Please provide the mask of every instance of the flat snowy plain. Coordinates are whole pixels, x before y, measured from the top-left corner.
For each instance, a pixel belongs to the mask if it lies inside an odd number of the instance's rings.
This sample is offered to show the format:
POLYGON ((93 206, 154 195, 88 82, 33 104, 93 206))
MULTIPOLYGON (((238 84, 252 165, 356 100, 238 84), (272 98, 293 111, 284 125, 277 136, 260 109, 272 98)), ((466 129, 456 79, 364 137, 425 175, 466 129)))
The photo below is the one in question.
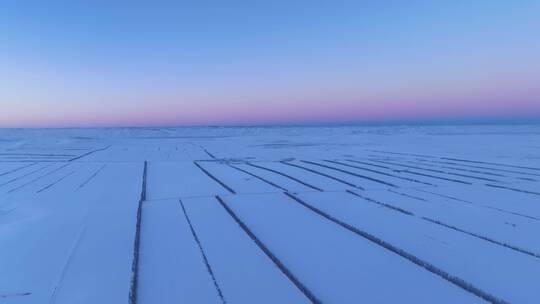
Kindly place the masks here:
POLYGON ((103 303, 380 303, 540 303, 540 125, 515 126, 450 126, 398 127, 140 128, 128 129, 0 130, 0 303, 103 303))

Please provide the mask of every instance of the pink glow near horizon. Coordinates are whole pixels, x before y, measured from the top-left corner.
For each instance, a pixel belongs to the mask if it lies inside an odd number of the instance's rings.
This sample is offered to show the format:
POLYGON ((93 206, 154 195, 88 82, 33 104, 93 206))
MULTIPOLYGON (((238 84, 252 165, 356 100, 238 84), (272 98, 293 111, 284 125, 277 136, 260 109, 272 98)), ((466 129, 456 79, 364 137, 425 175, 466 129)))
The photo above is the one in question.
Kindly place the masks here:
POLYGON ((540 118, 540 42, 538 38, 540 1, 494 1, 490 2, 458 1, 439 2, 411 1, 388 4, 354 1, 339 4, 326 1, 294 2, 276 0, 255 5, 203 2, 131 3, 128 11, 123 4, 108 3, 104 6, 69 1, 37 6, 21 1, 1 8, 0 19, 5 23, 0 32, 0 127, 73 127, 112 126, 301 123, 439 119, 450 118, 540 118))
POLYGON ((195 107, 185 108, 180 105, 165 107, 159 106, 150 108, 144 107, 134 107, 118 113, 103 109, 74 112, 50 109, 37 120, 31 112, 21 112, 6 116, 0 114, 0 127, 12 127, 20 125, 31 127, 52 127, 135 126, 184 125, 228 124, 287 123, 293 122, 306 123, 352 121, 401 120, 427 119, 435 117, 513 117, 540 115, 540 103, 536 97, 503 95, 492 97, 481 96, 476 98, 456 96, 445 101, 432 102, 428 99, 417 97, 413 99, 381 100, 361 100, 352 98, 348 101, 295 100, 291 102, 272 102, 241 104, 237 107, 232 107, 225 103, 205 104, 195 107))

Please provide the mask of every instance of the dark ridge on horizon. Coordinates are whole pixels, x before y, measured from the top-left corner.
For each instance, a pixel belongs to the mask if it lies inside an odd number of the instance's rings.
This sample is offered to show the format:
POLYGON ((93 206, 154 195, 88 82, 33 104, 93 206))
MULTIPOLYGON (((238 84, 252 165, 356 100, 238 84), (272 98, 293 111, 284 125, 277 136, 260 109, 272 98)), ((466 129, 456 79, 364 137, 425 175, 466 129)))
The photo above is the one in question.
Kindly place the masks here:
POLYGON ((43 129, 61 129, 66 130, 75 129, 111 129, 122 128, 126 129, 151 128, 260 128, 283 127, 337 127, 346 126, 373 127, 396 126, 440 126, 479 125, 533 125, 540 124, 540 115, 524 117, 477 117, 433 118, 411 119, 385 119, 363 120, 346 120, 324 121, 273 122, 247 123, 210 123, 206 125, 198 124, 174 124, 152 125, 128 125, 87 126, 82 126, 34 127, 0 127, 0 130, 4 129, 8 130, 43 129))

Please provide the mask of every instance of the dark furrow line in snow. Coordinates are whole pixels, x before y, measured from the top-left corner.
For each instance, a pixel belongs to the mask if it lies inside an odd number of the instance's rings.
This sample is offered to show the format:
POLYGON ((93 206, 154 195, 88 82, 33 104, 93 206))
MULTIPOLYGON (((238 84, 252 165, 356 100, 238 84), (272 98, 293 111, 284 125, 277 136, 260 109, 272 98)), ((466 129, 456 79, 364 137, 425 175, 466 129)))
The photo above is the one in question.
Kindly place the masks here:
POLYGON ((8 193, 12 193, 13 192, 29 185, 43 178, 53 174, 54 173, 70 165, 71 164, 65 164, 44 174, 37 177, 23 184, 8 191, 8 193))
POLYGON ((419 197, 411 195, 406 193, 395 191, 392 189, 387 189, 389 192, 404 196, 405 197, 422 201, 427 201, 426 199, 419 197))
POLYGON ((429 193, 433 195, 468 204, 473 205, 479 207, 495 210, 500 212, 514 215, 534 220, 539 221, 540 221, 540 218, 535 217, 515 212, 503 209, 498 208, 483 204, 479 203, 476 203, 465 200, 451 196, 438 193, 420 189, 414 189, 414 190, 422 192, 429 193))
POLYGON ((19 167, 13 169, 2 173, 1 172, 0 176, 3 176, 8 174, 13 173, 28 167, 33 166, 39 163, 35 162, 33 163, 19 167))
POLYGON ((26 156, 22 155, 20 156, 0 156, 1 159, 8 159, 12 160, 17 159, 25 160, 32 159, 41 160, 54 159, 59 161, 68 158, 64 156, 26 156))
POLYGON ((540 168, 529 167, 523 166, 512 165, 496 163, 491 162, 479 161, 475 161, 463 159, 455 158, 441 157, 441 159, 449 160, 454 161, 458 161, 471 163, 486 164, 498 166, 516 168, 523 169, 527 169, 531 170, 540 171, 540 168))
POLYGON ((526 190, 510 187, 497 185, 489 184, 485 184, 485 185, 490 187, 497 188, 505 189, 509 190, 523 193, 536 195, 540 195, 540 192, 537 192, 526 190))
POLYGON ((354 195, 362 198, 366 200, 385 207, 404 214, 415 217, 428 222, 440 225, 458 232, 463 233, 468 235, 482 240, 487 241, 493 244, 505 247, 509 249, 535 257, 540 258, 539 254, 502 242, 471 232, 465 230, 448 224, 443 223, 437 220, 421 216, 416 216, 413 212, 393 206, 393 205, 381 202, 371 198, 361 195, 347 189, 347 192, 354 195))
MULTIPOLYGON (((441 168, 450 169, 459 171, 475 173, 487 175, 492 176, 503 177, 507 178, 508 176, 496 173, 483 171, 455 167, 442 165, 438 164, 427 164, 428 160, 410 161, 410 160, 405 162, 420 165, 429 166, 433 167, 433 166, 441 168)), ((433 161, 429 161, 434 163, 436 163, 433 161)))
POLYGON ((70 250, 65 263, 62 268, 56 282, 51 295, 49 299, 49 304, 53 304, 55 302, 57 294, 61 287, 62 281, 63 281, 68 268, 78 247, 86 229, 86 225, 84 223, 80 231, 79 231, 73 244, 70 250))
POLYGON ((391 170, 393 171, 394 169, 390 168, 392 167, 385 166, 374 164, 367 162, 355 160, 347 159, 346 161, 358 163, 367 165, 380 168, 391 170))
POLYGON ((139 264, 139 257, 141 228, 142 214, 142 204, 146 199, 147 177, 147 161, 145 161, 143 170, 141 190, 140 198, 138 203, 136 219, 135 238, 134 236, 133 253, 132 264, 131 269, 132 271, 130 283, 130 289, 128 297, 129 304, 137 304, 137 296, 139 264))
POLYGON ((375 178, 373 178, 342 169, 333 167, 318 163, 310 161, 303 160, 299 160, 302 162, 318 166, 323 167, 334 170, 351 175, 372 181, 378 183, 397 188, 399 188, 398 186, 375 178))
POLYGON ((248 171, 237 167, 230 164, 228 164, 228 166, 237 170, 244 173, 256 178, 272 186, 282 190, 285 191, 289 191, 289 190, 261 177, 248 171))
POLYGON ((246 163, 247 165, 261 169, 283 176, 292 180, 305 186, 318 191, 323 192, 324 190, 305 182, 301 180, 284 173, 273 169, 257 165, 250 163, 246 163))
POLYGON ((457 231, 471 236, 497 245, 502 246, 515 251, 540 259, 540 254, 535 253, 506 243, 497 241, 493 239, 474 233, 470 232, 448 224, 443 223, 437 220, 425 217, 420 217, 429 222, 457 231))
POLYGON ((0 156, 8 155, 11 156, 34 156, 53 157, 70 157, 75 156, 77 155, 69 154, 43 154, 35 153, 37 154, 31 153, 0 153, 0 156))
POLYGON ((105 147, 100 149, 93 150, 89 152, 85 153, 81 155, 68 160, 70 162, 77 160, 92 154, 98 152, 103 151, 108 149, 113 145, 109 145, 105 147))
POLYGON ((0 294, 0 299, 12 298, 16 297, 20 297, 27 296, 33 294, 30 292, 21 292, 17 293, 14 293, 0 294))
POLYGON ((347 164, 337 161, 328 160, 324 160, 324 161, 344 166, 348 167, 355 168, 379 174, 396 178, 408 181, 422 184, 431 186, 435 186, 436 185, 430 183, 411 178, 403 177, 395 175, 380 171, 367 168, 354 165, 347 164))
POLYGON ((507 176, 500 174, 488 172, 475 170, 461 168, 446 166, 439 166, 442 168, 455 170, 460 171, 469 172, 474 173, 487 175, 501 177, 507 178, 509 176, 507 176))
POLYGON ((309 172, 323 176, 336 181, 344 184, 361 190, 365 190, 363 187, 353 184, 349 182, 333 176, 326 174, 316 170, 305 167, 295 164, 290 163, 285 161, 281 161, 282 164, 294 167, 305 170, 309 172))
POLYGON ((199 164, 195 161, 193 163, 204 173, 213 180, 219 184, 229 192, 232 194, 236 194, 236 192, 230 187, 213 175, 199 164))
POLYGON ((216 157, 206 149, 204 147, 204 152, 208 155, 213 159, 216 159, 216 157))
POLYGON ((474 176, 463 174, 449 172, 441 170, 434 169, 430 169, 416 166, 406 165, 393 162, 384 161, 378 160, 372 160, 372 161, 393 165, 415 169, 438 173, 463 177, 480 180, 494 182, 500 182, 500 181, 492 179, 474 176))
POLYGON ((462 184, 472 185, 473 183, 460 180, 442 177, 429 174, 421 173, 408 170, 403 170, 398 172, 403 172, 411 174, 429 177, 439 179, 462 184))
POLYGON ((216 278, 202 245, 193 226, 185 208, 185 207, 181 199, 179 201, 184 215, 190 228, 192 234, 194 238, 194 239, 198 246, 204 262, 206 266, 208 272, 212 279, 213 283, 220 298, 222 303, 226 303, 223 293, 216 278))
POLYGON ((316 304, 323 303, 302 283, 298 279, 268 248, 264 243, 257 238, 257 237, 250 229, 234 212, 225 202, 221 197, 217 196, 215 197, 219 203, 242 229, 255 243, 291 282, 313 303, 316 304))
POLYGON ((428 155, 409 153, 398 152, 394 152, 379 150, 372 150, 368 149, 370 150, 365 150, 368 151, 381 153, 392 154, 402 155, 413 156, 429 158, 438 158, 435 156, 428 155))
POLYGON ((378 205, 387 208, 410 216, 414 216, 414 213, 413 213, 409 211, 392 205, 378 201, 374 199, 367 197, 352 191, 353 190, 346 190, 346 192, 358 197, 359 197, 367 201, 378 205))
POLYGON ((485 291, 484 291, 461 278, 451 274, 424 260, 373 235, 338 219, 327 213, 309 204, 297 197, 288 193, 284 193, 294 201, 326 219, 354 233, 379 246, 396 254, 434 274, 478 297, 489 302, 498 304, 507 302, 485 291))
POLYGON ((0 183, 0 187, 6 185, 33 174, 43 170, 53 165, 54 164, 48 164, 35 170, 14 178, 1 184, 0 183))
POLYGON ((534 176, 540 176, 540 174, 531 173, 527 172, 516 171, 504 169, 479 166, 468 164, 459 163, 443 161, 439 161, 429 160, 429 162, 431 162, 441 164, 447 164, 460 166, 470 168, 474 168, 488 170, 499 172, 503 172, 510 173, 527 175, 534 176))
POLYGON ((102 171, 107 165, 108 164, 105 164, 98 168, 96 172, 95 172, 90 176, 80 185, 79 185, 78 189, 80 189, 84 187, 86 185, 102 171))
POLYGON ((36 193, 40 193, 52 187, 66 178, 70 176, 76 172, 77 171, 73 171, 63 176, 52 183, 36 191, 36 193))
POLYGON ((47 160, 49 159, 39 160, 34 159, 28 160, 18 159, 10 160, 0 159, 0 163, 36 163, 34 162, 43 163, 60 162, 60 160, 47 160))

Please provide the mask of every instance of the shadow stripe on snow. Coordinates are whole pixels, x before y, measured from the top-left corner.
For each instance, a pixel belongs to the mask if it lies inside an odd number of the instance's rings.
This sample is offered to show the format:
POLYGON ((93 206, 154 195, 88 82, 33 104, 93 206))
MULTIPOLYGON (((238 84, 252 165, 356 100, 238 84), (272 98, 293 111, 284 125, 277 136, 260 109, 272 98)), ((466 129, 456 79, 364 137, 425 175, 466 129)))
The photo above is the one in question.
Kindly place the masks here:
MULTIPOLYGON (((355 168, 378 174, 379 174, 396 178, 408 181, 422 184, 431 186, 435 186, 432 184, 427 182, 421 181, 411 178, 404 177, 395 175, 380 171, 367 168, 349 164, 344 163, 337 161, 328 160, 324 160, 324 161, 344 166, 348 167, 355 168)), ((346 161, 350 161, 352 160, 348 160, 346 161)))
POLYGON ((498 163, 479 161, 475 161, 464 159, 455 158, 441 157, 441 159, 449 160, 454 161, 458 161, 472 163, 486 164, 498 166, 507 167, 518 168, 523 169, 527 169, 531 170, 540 171, 540 168, 528 167, 524 166, 512 165, 498 163))
POLYGON ((51 166, 55 163, 51 163, 30 172, 24 174, 20 176, 15 177, 1 184, 0 183, 0 187, 11 183, 23 178, 24 178, 38 172, 50 167, 51 166))
POLYGON ((447 228, 466 234, 486 241, 497 245, 502 246, 515 251, 531 256, 535 258, 540 259, 540 254, 535 253, 518 247, 501 242, 492 239, 484 236, 461 229, 457 227, 440 222, 440 221, 425 217, 422 217, 422 219, 447 228))
POLYGON ((52 187, 66 178, 70 176, 76 172, 77 171, 73 171, 61 177, 55 181, 40 189, 36 191, 36 193, 40 193, 52 187))
POLYGON ((392 187, 399 188, 397 185, 374 178, 359 174, 349 171, 318 163, 310 161, 302 160, 300 161, 302 162, 318 166, 323 167, 334 170, 351 175, 365 179, 370 180, 374 182, 386 185, 392 187))
POLYGON ((283 176, 292 180, 305 186, 318 191, 323 192, 324 190, 322 189, 305 182, 301 180, 284 173, 277 170, 253 164, 254 163, 246 163, 247 165, 258 168, 264 170, 283 176))
POLYGON ((460 180, 447 178, 434 175, 421 173, 408 170, 403 170, 398 172, 403 172, 415 175, 417 175, 429 177, 437 179, 444 180, 457 183, 469 185, 472 185, 473 183, 460 180))
POLYGON ((410 216, 414 216, 414 213, 411 212, 407 210, 385 203, 381 202, 354 192, 350 190, 346 190, 346 192, 370 202, 393 210, 410 216))
POLYGON ((202 245, 199 239, 190 219, 188 215, 184 205, 181 199, 179 201, 184 215, 190 228, 193 237, 198 246, 204 262, 208 272, 212 279, 213 283, 220 298, 222 302, 222 303, 226 303, 223 293, 216 278, 202 245))
POLYGON ((406 193, 395 191, 392 189, 387 189, 387 191, 393 193, 406 197, 417 200, 427 202, 427 200, 423 198, 411 195, 406 193))
POLYGON ((219 184, 229 192, 232 194, 236 194, 236 192, 230 187, 213 175, 199 164, 195 161, 193 163, 204 173, 213 180, 219 184))
POLYGON ((86 224, 83 224, 76 237, 72 245, 69 250, 66 260, 55 283, 53 290, 49 299, 49 304, 52 304, 56 302, 56 298, 58 293, 62 286, 62 283, 73 258, 78 248, 84 234, 86 230, 86 224))
POLYGON ((128 297, 130 304, 137 304, 137 296, 139 265, 140 236, 141 234, 142 207, 143 202, 146 200, 147 176, 147 161, 145 161, 144 164, 142 179, 141 192, 137 210, 135 235, 133 248, 132 271, 130 285, 130 289, 128 297))
POLYGON ((373 161, 392 165, 404 167, 409 168, 426 171, 444 174, 456 176, 463 177, 480 180, 494 182, 500 182, 500 181, 488 178, 486 178, 474 176, 464 174, 454 173, 436 169, 432 169, 415 166, 401 164, 399 163, 385 161, 377 160, 371 160, 373 161))
POLYGON ((516 171, 498 168, 494 168, 479 166, 461 163, 452 162, 444 161, 439 161, 429 160, 429 162, 440 164, 447 164, 460 166, 470 168, 474 168, 487 170, 510 173, 527 175, 532 176, 540 176, 540 174, 536 174, 527 172, 516 171))
POLYGON ((29 185, 37 181, 54 173, 70 165, 69 163, 61 166, 48 172, 33 179, 23 184, 8 191, 8 193, 12 193, 13 192, 29 185))
POLYGON ((493 176, 502 177, 506 178, 509 177, 501 174, 489 172, 470 169, 464 168, 455 167, 444 165, 427 163, 427 161, 425 160, 418 161, 418 160, 414 161, 408 160, 405 162, 409 163, 419 165, 434 167, 448 169, 466 172, 468 172, 486 175, 493 176))
POLYGON ((413 189, 413 190, 431 194, 437 196, 448 199, 480 207, 498 211, 502 213, 504 213, 522 217, 533 220, 540 221, 540 218, 535 217, 503 209, 497 208, 492 206, 486 205, 480 203, 476 203, 462 199, 451 196, 438 193, 421 189, 413 189))
POLYGON ((272 253, 264 243, 257 238, 257 237, 249 228, 234 212, 219 195, 215 197, 219 203, 235 221, 241 228, 255 243, 272 261, 285 276, 307 297, 312 303, 317 304, 322 303, 304 284, 300 282, 292 272, 272 253))
POLYGON ((517 192, 525 193, 527 194, 540 195, 540 193, 538 192, 537 192, 526 190, 510 187, 503 186, 490 184, 486 184, 486 186, 493 187, 493 188, 497 188, 509 190, 517 192))
POLYGON ((108 164, 104 164, 91 175, 82 183, 79 185, 78 189, 80 189, 84 187, 86 185, 102 171, 107 165, 108 164))
POLYGON ((204 148, 203 147, 204 152, 213 159, 217 158, 216 157, 206 149, 204 148))
POLYGON ((98 152, 103 151, 108 149, 113 145, 111 145, 106 146, 106 147, 90 151, 90 152, 85 153, 81 155, 68 160, 70 162, 77 160, 92 154, 98 152))
POLYGON ((3 176, 8 174, 13 173, 28 167, 33 166, 39 163, 35 162, 33 163, 29 164, 19 167, 15 168, 5 172, 1 173, 0 176, 3 176))
POLYGON ((248 171, 237 167, 230 164, 228 164, 228 166, 239 171, 256 178, 272 186, 282 190, 285 191, 290 191, 274 183, 259 176, 248 171))
POLYGON ((365 196, 354 192, 350 190, 346 190, 346 192, 363 199, 376 204, 393 210, 431 223, 434 224, 439 225, 481 240, 486 241, 495 245, 501 246, 511 250, 537 258, 540 258, 540 254, 512 245, 475 233, 444 223, 438 220, 433 219, 426 217, 416 215, 412 212, 395 206, 390 204, 379 201, 365 196))
POLYGON ((414 255, 387 242, 379 238, 338 219, 319 209, 307 203, 301 199, 289 193, 283 193, 294 201, 332 222, 370 241, 375 244, 400 256, 432 273, 457 286, 468 292, 477 296, 491 303, 498 304, 509 303, 476 287, 472 284, 439 268, 432 264, 419 258, 414 255))
POLYGON ((305 170, 312 173, 320 175, 339 182, 344 184, 361 190, 365 190, 363 187, 353 184, 349 182, 333 176, 323 173, 319 171, 302 166, 295 164, 290 163, 285 161, 281 161, 282 164, 294 167, 305 170))

